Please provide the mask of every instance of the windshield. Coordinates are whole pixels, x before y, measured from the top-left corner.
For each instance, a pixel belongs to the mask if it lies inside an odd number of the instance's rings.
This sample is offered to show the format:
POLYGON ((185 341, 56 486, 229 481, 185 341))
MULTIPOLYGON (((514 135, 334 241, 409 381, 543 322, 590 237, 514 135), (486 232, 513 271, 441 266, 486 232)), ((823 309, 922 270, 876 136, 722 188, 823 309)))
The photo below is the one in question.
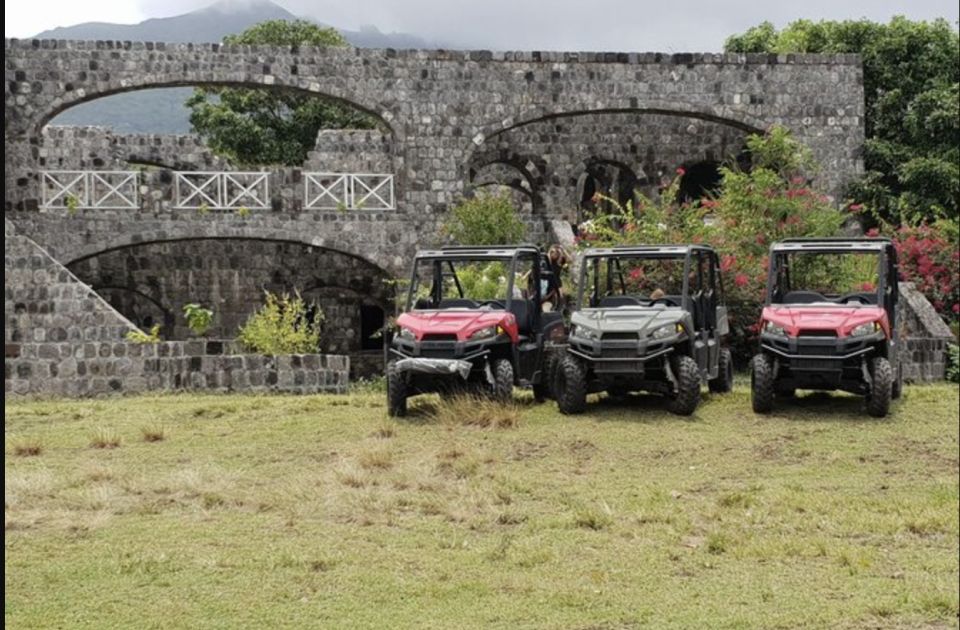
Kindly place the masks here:
POLYGON ((583 274, 583 297, 588 307, 609 308, 627 306, 681 306, 684 287, 685 254, 664 255, 605 256, 589 257, 585 260, 583 274))
POLYGON ((839 252, 779 252, 775 254, 775 273, 771 298, 772 303, 787 304, 818 304, 859 306, 878 304, 878 282, 880 267, 880 254, 876 252, 839 252))
POLYGON ((409 309, 446 309, 505 308, 511 289, 514 298, 526 297, 526 292, 530 289, 531 275, 524 265, 518 265, 515 274, 512 258, 482 258, 474 259, 457 257, 445 259, 433 258, 416 259, 410 295, 409 309))

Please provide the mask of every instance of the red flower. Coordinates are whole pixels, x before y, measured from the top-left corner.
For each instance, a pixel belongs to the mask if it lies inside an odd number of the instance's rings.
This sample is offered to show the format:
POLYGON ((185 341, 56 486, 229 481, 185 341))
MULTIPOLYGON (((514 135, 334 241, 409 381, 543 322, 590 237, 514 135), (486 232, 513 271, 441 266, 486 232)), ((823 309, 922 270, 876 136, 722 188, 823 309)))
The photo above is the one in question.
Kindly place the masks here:
POLYGON ((879 236, 880 233, 878 228, 872 228, 866 232, 866 236, 870 237, 874 237, 879 236))
POLYGON ((853 213, 857 213, 861 211, 863 208, 862 204, 851 204, 848 206, 848 210, 853 213))
POLYGON ((748 275, 740 273, 735 276, 734 280, 734 284, 738 287, 743 287, 747 285, 749 281, 748 275))
POLYGON ((676 170, 676 174, 681 177, 685 175, 686 171, 683 167, 678 167, 676 170))
POLYGON ((731 255, 727 255, 722 257, 720 263, 720 270, 723 274, 727 272, 735 265, 736 261, 735 256, 731 255))
POLYGON ((764 245, 765 241, 765 238, 762 234, 758 234, 756 238, 756 243, 759 245, 764 245))
POLYGON ((960 314, 960 303, 956 303, 952 306, 952 310, 954 314, 960 314))
POLYGON ((861 286, 861 291, 867 292, 871 292, 875 290, 875 288, 876 288, 874 284, 870 282, 864 282, 861 286))

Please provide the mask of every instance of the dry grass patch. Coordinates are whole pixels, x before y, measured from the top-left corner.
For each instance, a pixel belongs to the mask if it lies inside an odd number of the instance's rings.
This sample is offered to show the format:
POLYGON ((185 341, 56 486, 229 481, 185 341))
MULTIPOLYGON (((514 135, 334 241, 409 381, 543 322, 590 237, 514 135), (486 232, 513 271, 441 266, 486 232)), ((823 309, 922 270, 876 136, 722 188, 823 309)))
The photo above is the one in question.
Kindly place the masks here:
POLYGON ((153 425, 151 426, 143 427, 140 429, 143 441, 152 443, 162 441, 166 439, 166 428, 162 425, 153 425))
POLYGON ((431 421, 440 424, 474 426, 484 428, 492 428, 505 429, 519 427, 521 408, 513 403, 505 404, 486 398, 464 395, 441 397, 439 402, 424 410, 427 416, 431 421))
POLYGON ((358 462, 361 467, 366 470, 387 470, 393 467, 393 456, 391 451, 384 449, 375 449, 360 453, 358 457, 358 462))
POLYGON ((122 439, 118 433, 114 430, 109 428, 100 427, 91 435, 90 444, 91 448, 104 449, 111 449, 119 447, 122 443, 122 439))
POLYGON ((39 456, 43 451, 43 444, 38 440, 22 440, 14 443, 13 450, 14 455, 24 457, 39 456))

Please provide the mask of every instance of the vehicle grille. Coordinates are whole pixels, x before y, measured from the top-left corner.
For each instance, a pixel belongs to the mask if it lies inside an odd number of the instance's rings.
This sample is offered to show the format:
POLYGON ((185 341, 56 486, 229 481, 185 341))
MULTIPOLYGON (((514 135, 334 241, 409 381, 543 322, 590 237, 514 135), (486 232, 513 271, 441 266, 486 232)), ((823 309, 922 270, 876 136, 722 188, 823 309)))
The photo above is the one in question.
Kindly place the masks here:
POLYGON ((830 356, 835 354, 837 349, 836 345, 816 344, 810 344, 798 343, 798 354, 808 356, 820 355, 823 356, 830 356))
POLYGON ((448 334, 428 333, 423 336, 422 340, 430 342, 431 341, 457 341, 457 334, 448 334))
POLYGON ((638 356, 636 348, 601 348, 601 356, 604 358, 635 358, 638 356))
POLYGON ((832 338, 836 338, 837 336, 836 331, 832 330, 800 330, 797 337, 809 337, 832 338))
POLYGON ((634 341, 638 340, 638 333, 634 332, 609 332, 602 334, 602 340, 607 341, 619 340, 624 341, 634 341))

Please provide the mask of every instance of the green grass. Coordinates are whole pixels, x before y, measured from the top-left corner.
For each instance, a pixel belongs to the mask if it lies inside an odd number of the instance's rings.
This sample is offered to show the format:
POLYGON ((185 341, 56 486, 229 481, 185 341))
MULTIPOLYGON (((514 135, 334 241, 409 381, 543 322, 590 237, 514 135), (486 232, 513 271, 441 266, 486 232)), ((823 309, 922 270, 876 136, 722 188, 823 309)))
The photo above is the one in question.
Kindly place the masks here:
POLYGON ((160 396, 92 401, 9 403, 5 404, 5 620, 10 628, 234 628, 238 627, 409 628, 957 628, 958 620, 958 387, 911 387, 887 420, 870 419, 853 396, 807 396, 765 418, 752 414, 746 389, 707 398, 694 418, 672 417, 655 398, 637 397, 618 404, 600 401, 581 417, 559 417, 553 404, 535 405, 528 399, 502 413, 420 401, 406 421, 386 420, 382 393, 362 392, 340 397, 160 396), (37 454, 17 456, 23 445, 42 445, 37 454))

